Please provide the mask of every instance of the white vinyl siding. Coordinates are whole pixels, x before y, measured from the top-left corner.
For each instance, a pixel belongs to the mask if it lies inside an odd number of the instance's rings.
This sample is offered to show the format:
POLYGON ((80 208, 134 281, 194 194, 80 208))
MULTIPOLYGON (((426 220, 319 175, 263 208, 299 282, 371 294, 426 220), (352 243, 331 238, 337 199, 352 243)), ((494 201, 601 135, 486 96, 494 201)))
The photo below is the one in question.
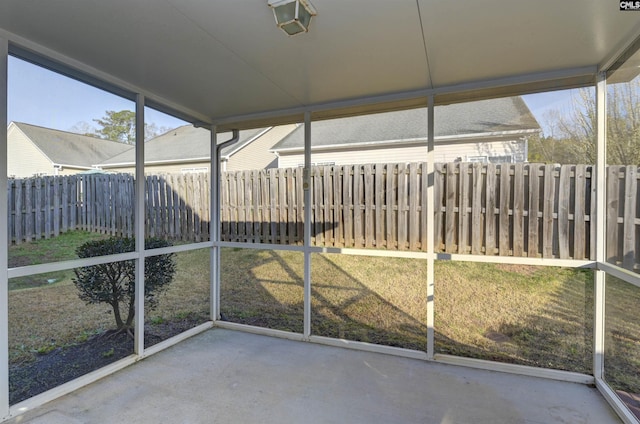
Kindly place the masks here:
POLYGON ((268 150, 297 127, 294 125, 275 126, 256 140, 234 153, 229 159, 226 164, 226 171, 261 169, 272 167, 277 167, 277 156, 268 150))
POLYGON ((12 124, 8 127, 7 140, 8 166, 8 176, 14 176, 18 178, 30 177, 36 174, 47 175, 54 175, 55 173, 52 162, 41 152, 19 128, 12 124))
MULTIPOLYGON (((398 147, 372 148, 362 147, 350 150, 344 149, 312 151, 311 163, 329 163, 333 162, 338 165, 373 163, 399 163, 420 162, 426 160, 427 144, 398 147)), ((526 161, 526 141, 508 141, 499 140, 465 143, 435 144, 435 162, 467 161, 469 157, 485 156, 489 157, 500 156, 498 157, 512 156, 514 162, 521 162, 526 161)), ((291 154, 281 151, 278 164, 279 168, 297 167, 304 162, 304 156, 302 152, 291 154)))
MULTIPOLYGON (((210 165, 209 161, 204 161, 200 162, 185 162, 173 164, 145 165, 144 170, 144 174, 178 174, 183 173, 183 170, 187 169, 202 169, 206 168, 207 173, 210 169, 210 165)), ((126 173, 135 174, 135 166, 128 166, 126 167, 102 167, 105 171, 117 173, 126 173)))

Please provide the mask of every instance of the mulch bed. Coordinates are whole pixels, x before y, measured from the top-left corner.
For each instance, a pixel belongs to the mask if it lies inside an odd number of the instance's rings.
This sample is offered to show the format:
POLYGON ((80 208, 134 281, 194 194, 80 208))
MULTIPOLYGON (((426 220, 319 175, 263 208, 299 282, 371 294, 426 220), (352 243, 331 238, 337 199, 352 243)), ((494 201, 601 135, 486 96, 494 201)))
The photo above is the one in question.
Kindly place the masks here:
MULTIPOLYGON (((105 333, 93 337, 84 342, 70 346, 56 349, 44 355, 37 355, 32 361, 9 366, 9 400, 12 405, 34 396, 126 357, 132 354, 134 345, 131 335, 125 333, 113 334, 105 333)), ((167 322, 145 326, 145 347, 151 346, 196 326, 202 322, 191 319, 186 319, 178 321, 167 322)))

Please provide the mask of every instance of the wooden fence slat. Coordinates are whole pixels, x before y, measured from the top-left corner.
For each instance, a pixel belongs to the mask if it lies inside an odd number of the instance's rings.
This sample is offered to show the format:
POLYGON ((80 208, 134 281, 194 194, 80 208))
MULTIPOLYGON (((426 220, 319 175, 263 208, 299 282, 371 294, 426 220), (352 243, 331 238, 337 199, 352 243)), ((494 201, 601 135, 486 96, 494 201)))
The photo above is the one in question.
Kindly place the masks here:
POLYGON ((277 213, 277 201, 278 195, 277 191, 278 187, 278 169, 269 169, 269 187, 270 223, 270 227, 271 243, 276 244, 278 241, 278 233, 277 235, 279 217, 277 213))
POLYGON ((542 253, 543 258, 552 258, 554 254, 554 217, 555 195, 555 165, 547 164, 544 168, 544 188, 543 211, 543 223, 542 232, 543 246, 542 253))
POLYGON ((570 258, 570 224, 569 220, 570 204, 570 182, 572 165, 565 165, 560 166, 557 219, 558 223, 558 233, 557 237, 558 241, 558 251, 560 259, 566 259, 570 258))
POLYGON ((370 248, 374 246, 375 231, 374 216, 375 212, 374 187, 374 176, 373 169, 371 164, 365 164, 363 167, 364 201, 364 232, 365 247, 370 248))
POLYGON ((324 240, 324 246, 332 246, 334 238, 333 229, 334 224, 331 209, 333 205, 333 193, 331 181, 331 166, 323 166, 321 170, 322 184, 321 198, 322 200, 322 237, 324 240))
POLYGON ((540 164, 529 164, 529 197, 528 220, 528 252, 528 257, 538 257, 539 253, 539 222, 540 200, 540 177, 539 172, 540 168, 540 164))
POLYGON ((14 222, 15 228, 14 232, 15 236, 15 244, 21 244, 23 240, 23 210, 23 186, 20 182, 19 184, 17 184, 14 192, 15 198, 15 215, 14 222))
POLYGON ((278 186, 278 194, 279 238, 279 243, 284 244, 286 243, 287 221, 288 220, 287 213, 286 197, 287 195, 286 191, 287 187, 286 182, 286 175, 284 169, 279 169, 278 186))
POLYGON ((79 219, 82 229, 86 231, 88 229, 87 220, 87 213, 88 209, 87 200, 87 185, 86 176, 80 176, 79 179, 80 201, 79 208, 79 219))
POLYGON ((262 241, 269 244, 271 235, 270 226, 271 219, 270 208, 269 181, 269 175, 267 170, 261 170, 259 174, 260 175, 261 195, 262 205, 261 203, 262 221, 261 231, 262 237, 262 241))
POLYGON ((503 163, 499 165, 500 174, 499 205, 498 210, 499 215, 498 220, 499 224, 498 233, 498 244, 499 255, 504 256, 509 255, 511 238, 510 231, 512 227, 510 218, 511 202, 511 181, 510 170, 511 164, 503 163))
POLYGON ((385 167, 386 171, 385 186, 386 208, 386 249, 395 249, 395 240, 396 238, 393 230, 394 228, 393 221, 394 223, 394 213, 393 209, 395 204, 394 179, 394 174, 395 164, 386 164, 385 167))
POLYGON ((457 252, 461 254, 467 253, 469 233, 469 212, 468 208, 469 204, 469 192, 470 184, 469 163, 464 162, 459 164, 459 170, 458 209, 458 222, 457 239, 455 244, 457 244, 457 252))
POLYGON ((53 186, 53 236, 59 236, 60 232, 60 209, 61 205, 60 198, 61 195, 60 190, 60 179, 55 177, 51 179, 53 186))
POLYGON ((15 226, 15 198, 14 191, 16 184, 21 184, 20 180, 9 178, 7 186, 7 205, 8 213, 7 232, 8 244, 16 243, 14 230, 15 226))
MULTIPOLYGON (((165 176, 165 182, 167 191, 166 196, 166 211, 167 229, 167 233, 170 238, 175 238, 174 214, 173 195, 173 177, 170 173, 165 176)), ((226 219, 222 216, 222 223, 226 219)))
POLYGON ((24 218, 24 240, 29 243, 32 240, 35 230, 33 227, 34 215, 33 201, 32 194, 32 179, 27 179, 25 180, 18 180, 20 185, 24 185, 24 207, 25 211, 24 218))
POLYGON ((596 256, 596 239, 597 241, 596 232, 596 226, 595 224, 597 220, 596 203, 597 197, 595 193, 594 187, 596 187, 595 176, 595 172, 593 166, 588 166, 587 171, 590 177, 588 180, 588 188, 586 192, 589 194, 590 201, 586 199, 584 203, 589 205, 589 234, 590 238, 589 243, 589 251, 590 255, 588 259, 595 260, 596 256))
POLYGON ((409 244, 409 250, 413 251, 418 250, 419 236, 420 226, 418 210, 419 196, 420 191, 418 175, 418 168, 419 164, 413 163, 409 163, 409 195, 408 199, 409 207, 409 220, 408 224, 409 244))
POLYGON ((338 247, 345 247, 344 224, 344 209, 342 193, 343 184, 342 181, 342 168, 334 165, 333 170, 333 187, 334 195, 333 193, 334 207, 333 222, 336 227, 334 230, 334 236, 335 238, 334 245, 338 247))
POLYGON ((610 165, 607 170, 606 217, 607 217, 606 224, 606 254, 607 262, 615 263, 619 260, 618 249, 618 233, 619 201, 619 177, 620 167, 615 165, 610 165))
POLYGON ((160 216, 160 224, 158 227, 162 237, 168 237, 168 225, 167 202, 166 200, 167 196, 167 183, 165 175, 159 175, 158 177, 159 205, 158 205, 160 216))
POLYGON ((297 230, 296 232, 298 241, 302 244, 304 241, 304 177, 304 171, 302 167, 297 167, 295 171, 296 185, 296 210, 297 230))
POLYGON ((311 172, 312 180, 312 190, 311 194, 312 202, 312 237, 313 245, 317 245, 319 246, 324 244, 323 233, 323 223, 322 214, 323 210, 322 199, 322 178, 320 174, 321 171, 319 167, 313 167, 311 172))
POLYGON ((378 248, 386 247, 384 231, 384 201, 385 197, 384 186, 384 167, 381 163, 374 165, 374 184, 375 200, 374 198, 375 206, 375 238, 374 245, 378 248))
POLYGON ((69 211, 70 207, 69 188, 69 178, 64 177, 60 179, 61 185, 61 197, 60 201, 61 213, 60 231, 64 233, 68 231, 69 225, 69 211))
POLYGON ((352 182, 356 177, 352 177, 352 167, 346 165, 342 167, 343 173, 343 208, 344 212, 343 217, 344 217, 345 247, 353 247, 353 239, 354 241, 353 232, 354 215, 353 206, 353 194, 354 188, 352 182))
POLYGON ((251 230, 253 243, 262 243, 262 228, 261 219, 262 221, 260 204, 261 198, 261 192, 259 184, 259 170, 251 170, 248 174, 249 180, 251 187, 251 202, 252 228, 251 230))
POLYGON ((472 163, 472 183, 471 214, 471 253, 475 255, 481 254, 483 243, 483 235, 482 196, 484 192, 483 173, 482 174, 483 166, 481 163, 472 163))
POLYGON ((52 234, 52 204, 53 206, 52 197, 52 192, 53 186, 51 177, 44 177, 43 179, 45 192, 44 207, 44 217, 45 231, 44 233, 45 239, 49 239, 52 234))
POLYGON ((398 183, 397 196, 397 226, 398 230, 397 235, 397 242, 398 250, 407 250, 407 227, 408 223, 407 216, 408 211, 407 198, 407 185, 406 164, 403 163, 398 164, 397 179, 398 183))
POLYGON ((586 178, 586 165, 576 165, 575 170, 574 182, 575 186, 573 220, 574 233, 573 242, 573 259, 586 259, 587 257, 585 250, 586 244, 586 224, 585 220, 586 178))
POLYGON ((423 252, 428 250, 427 233, 427 226, 433 221, 433 217, 428 217, 427 210, 427 205, 429 182, 429 177, 427 169, 427 163, 423 161, 420 165, 419 173, 420 172, 419 178, 421 190, 420 201, 420 248, 423 252))
POLYGON ((495 255, 496 239, 496 218, 495 214, 496 206, 496 195, 497 183, 496 167, 493 163, 487 163, 485 184, 486 196, 485 227, 485 255, 495 255))
POLYGON ((153 203, 154 199, 154 176, 146 176, 145 179, 145 237, 155 237, 155 216, 153 203))
MULTIPOLYGON (((190 180, 192 188, 189 192, 194 194, 190 197, 193 208, 193 233, 189 240, 192 241, 198 242, 202 241, 202 203, 203 197, 202 195, 201 174, 197 173, 190 173, 191 178, 190 180)), ((157 200, 160 202, 160 210, 162 210, 162 205, 160 199, 157 200)))
POLYGON ((445 188, 446 192, 445 207, 445 251, 448 253, 454 253, 457 234, 456 218, 455 213, 458 189, 457 180, 458 182, 458 175, 456 175, 456 165, 453 163, 446 163, 446 184, 445 188))
MULTIPOLYGON (((296 211, 296 191, 295 187, 296 181, 294 177, 294 173, 292 168, 286 168, 286 181, 287 215, 288 219, 287 220, 288 226, 287 230, 288 234, 288 238, 287 243, 290 245, 295 245, 297 236, 296 231, 296 222, 297 218, 296 211)), ((257 196, 259 193, 259 182, 257 178, 258 174, 256 171, 256 181, 255 192, 257 196)))
POLYGON ((203 183, 202 187, 204 194, 204 199, 203 207, 205 212, 204 213, 203 232, 204 230, 203 239, 206 240, 211 240, 211 230, 212 226, 211 209, 211 199, 212 183, 210 173, 202 173, 201 175, 203 183))
POLYGON ((363 169, 362 165, 355 165, 353 169, 353 179, 354 183, 353 192, 353 220, 354 242, 354 246, 358 248, 364 247, 364 192, 363 169))
POLYGON ((119 198, 120 194, 121 186, 118 181, 117 175, 109 175, 110 201, 108 205, 109 210, 111 215, 110 221, 111 223, 110 234, 117 236, 119 233, 119 226, 118 222, 119 218, 117 211, 117 209, 119 206, 119 198))
POLYGON ((434 163, 434 199, 435 203, 434 208, 434 246, 436 251, 441 250, 444 243, 443 232, 443 202, 445 178, 443 167, 444 165, 440 163, 434 163))
POLYGON ((633 270, 639 252, 636 251, 636 233, 637 201, 637 165, 627 165, 625 171, 624 210, 623 227, 622 266, 623 268, 633 270))
POLYGON ((513 256, 520 257, 524 256, 525 241, 524 222, 525 192, 524 163, 517 163, 513 165, 514 169, 513 190, 513 236, 512 240, 513 250, 513 256))

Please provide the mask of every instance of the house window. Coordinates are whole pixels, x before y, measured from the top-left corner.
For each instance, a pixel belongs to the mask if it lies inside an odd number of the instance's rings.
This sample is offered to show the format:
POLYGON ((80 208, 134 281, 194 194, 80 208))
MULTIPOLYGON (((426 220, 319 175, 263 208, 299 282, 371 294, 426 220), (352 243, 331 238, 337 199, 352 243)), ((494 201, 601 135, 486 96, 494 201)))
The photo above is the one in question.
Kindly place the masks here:
POLYGON ((468 156, 467 159, 468 162, 472 162, 487 163, 488 161, 487 156, 468 156))
POLYGON ((503 155, 501 156, 495 156, 489 157, 489 162, 492 163, 512 163, 513 161, 513 156, 511 155, 503 155))
POLYGON ((181 168, 181 170, 182 174, 199 173, 206 173, 210 170, 206 167, 194 167, 190 168, 181 168))
MULTIPOLYGON (((333 162, 321 162, 311 163, 311 166, 334 166, 335 164, 334 160, 333 162)), ((298 164, 298 167, 304 167, 304 164, 298 164)))

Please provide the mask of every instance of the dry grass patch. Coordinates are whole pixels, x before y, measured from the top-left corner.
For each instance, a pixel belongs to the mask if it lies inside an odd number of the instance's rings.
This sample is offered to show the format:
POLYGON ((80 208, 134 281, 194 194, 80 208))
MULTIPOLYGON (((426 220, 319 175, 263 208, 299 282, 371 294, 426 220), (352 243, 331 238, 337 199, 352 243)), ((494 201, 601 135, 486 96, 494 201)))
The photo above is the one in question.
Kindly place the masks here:
POLYGON ((605 342, 605 378, 616 390, 623 390, 631 393, 640 394, 640 350, 640 320, 638 312, 638 305, 640 305, 640 288, 624 282, 614 277, 607 276, 606 283, 605 307, 606 319, 605 342))
POLYGON ((86 340, 88 335, 105 330, 114 326, 112 314, 109 305, 87 305, 79 299, 76 288, 69 279, 56 284, 34 289, 15 290, 9 293, 9 349, 11 362, 17 362, 30 359, 34 353, 45 353, 57 347, 86 340))
POLYGON ((157 309, 150 311, 147 315, 147 322, 153 324, 189 317, 196 324, 209 320, 210 278, 210 249, 205 249, 183 252, 175 254, 176 266, 176 272, 173 280, 166 291, 160 295, 157 309))
POLYGON ((593 279, 591 271, 545 267, 507 268, 490 264, 437 262, 436 273, 436 324, 436 348, 438 352, 470 357, 587 373, 591 373, 592 339, 593 279))
MULTIPOLYGON (((593 274, 590 270, 439 261, 435 270, 436 351, 469 357, 588 373, 592 367, 593 274)), ((328 254, 312 254, 312 334, 426 350, 426 264, 421 260, 328 254)), ((221 308, 224 318, 235 322, 301 333, 303 329, 303 254, 299 252, 222 248, 221 308)), ((66 278, 40 287, 10 291, 9 297, 10 356, 13 363, 28 359, 36 352, 44 353, 53 348, 83 341, 92 335, 115 326, 108 305, 86 305, 80 300, 68 272, 66 278)), ((606 378, 614 388, 640 394, 640 323, 637 317, 637 306, 640 302, 640 289, 614 279, 607 279, 607 335, 606 378)), ((154 328, 173 322, 186 322, 191 326, 208 319, 209 299, 209 249, 176 253, 177 273, 167 292, 162 294, 157 309, 147 315, 147 324, 154 328)), ((70 249, 83 238, 74 233, 74 242, 52 239, 39 242, 36 246, 44 251, 70 249)))
MULTIPOLYGON (((33 288, 21 289, 22 285, 10 280, 9 307, 9 331, 10 361, 14 364, 32 359, 35 354, 44 354, 56 348, 83 342, 93 336, 115 327, 111 306, 104 304, 88 305, 79 299, 77 290, 72 281, 73 270, 64 271, 53 285, 45 282, 33 288)), ((160 326, 172 322, 178 322, 182 325, 196 325, 209 319, 209 249, 176 253, 176 273, 173 281, 166 292, 161 294, 157 309, 147 314, 147 324, 160 326)), ((58 249, 65 249, 65 259, 71 259, 69 249, 75 253, 75 248, 86 241, 97 238, 93 233, 74 232, 61 235, 56 238, 32 243, 30 250, 24 245, 11 247, 10 250, 30 251, 30 255, 37 255, 37 251, 46 252, 58 249)), ((163 329, 159 333, 167 337, 173 334, 163 329)), ((42 275, 30 277, 32 281, 41 281, 42 275)))
POLYGON ((312 262, 312 333, 316 335, 341 338, 420 350, 426 350, 426 268, 425 261, 397 258, 366 257, 332 254, 313 254, 312 262))
POLYGON ((234 322, 293 332, 302 332, 304 315, 303 308, 303 281, 304 263, 302 253, 287 251, 271 251, 248 249, 224 248, 221 253, 221 310, 224 319, 234 322))

